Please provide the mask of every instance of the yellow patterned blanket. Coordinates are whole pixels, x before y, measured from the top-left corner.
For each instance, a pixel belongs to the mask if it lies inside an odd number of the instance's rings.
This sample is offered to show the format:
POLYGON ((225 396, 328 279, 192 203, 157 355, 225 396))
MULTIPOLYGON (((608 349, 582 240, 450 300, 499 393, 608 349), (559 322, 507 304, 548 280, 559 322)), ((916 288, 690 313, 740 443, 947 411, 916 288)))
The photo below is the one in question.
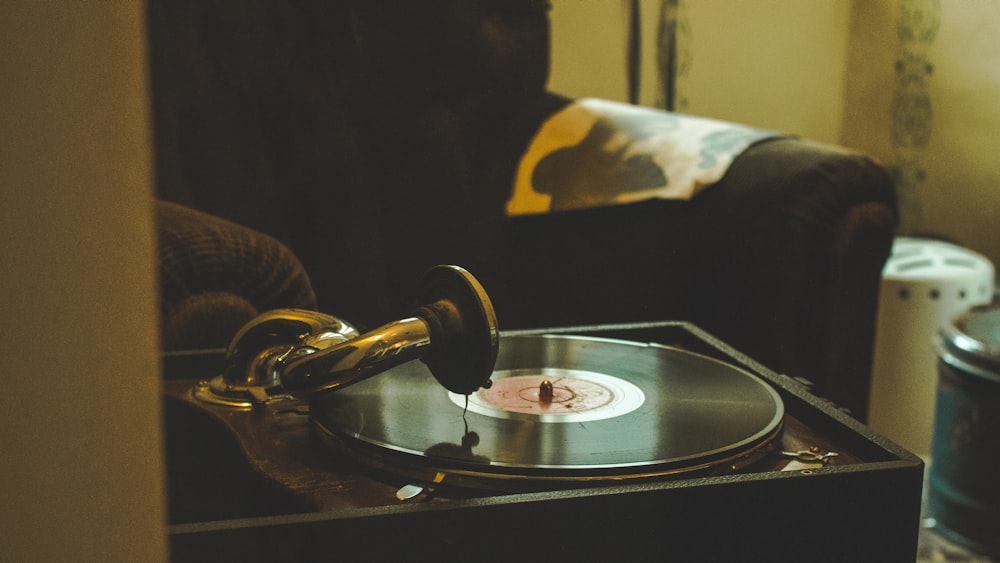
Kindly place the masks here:
POLYGON ((512 216, 615 205, 655 198, 670 199, 689 199, 704 187, 720 180, 736 156, 758 141, 779 136, 775 133, 735 124, 598 99, 582 99, 574 102, 547 120, 538 131, 520 162, 512 195, 507 204, 507 215, 512 216))

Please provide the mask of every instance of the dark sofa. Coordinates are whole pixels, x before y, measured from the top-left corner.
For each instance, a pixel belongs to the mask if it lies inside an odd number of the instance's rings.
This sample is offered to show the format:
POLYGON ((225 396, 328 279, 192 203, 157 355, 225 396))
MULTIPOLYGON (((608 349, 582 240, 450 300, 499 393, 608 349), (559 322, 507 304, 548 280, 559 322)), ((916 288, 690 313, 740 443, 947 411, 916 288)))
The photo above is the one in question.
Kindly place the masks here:
MULTIPOLYGON (((737 158, 723 179, 688 201, 653 200, 613 207, 510 218, 503 213, 518 160, 541 123, 571 100, 545 90, 548 68, 548 3, 540 0, 341 0, 314 3, 220 2, 151 0, 149 10, 158 197, 247 227, 291 251, 308 273, 320 309, 368 328, 407 312, 408 287, 424 269, 439 263, 461 264, 478 276, 492 296, 502 329, 664 319, 689 320, 775 370, 813 381, 819 393, 865 417, 879 280, 897 222, 893 182, 885 170, 864 155, 799 139, 781 138, 758 143, 737 158)), ((259 307, 282 306, 281 300, 258 299, 259 307)), ((166 315, 174 333, 184 326, 166 315)))

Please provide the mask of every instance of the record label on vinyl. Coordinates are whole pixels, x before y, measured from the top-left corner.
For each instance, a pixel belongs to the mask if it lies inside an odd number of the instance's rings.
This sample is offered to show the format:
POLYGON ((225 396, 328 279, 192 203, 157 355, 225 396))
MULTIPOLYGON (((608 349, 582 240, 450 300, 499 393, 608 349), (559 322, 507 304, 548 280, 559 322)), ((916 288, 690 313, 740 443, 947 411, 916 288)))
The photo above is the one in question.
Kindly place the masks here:
POLYGON ((503 370, 495 372, 492 378, 493 384, 489 389, 481 389, 468 396, 449 393, 450 398, 455 405, 465 408, 466 404, 469 411, 502 419, 535 418, 543 422, 562 423, 598 420, 628 414, 641 406, 644 401, 644 394, 640 388, 623 379, 608 375, 589 371, 558 368, 541 368, 537 369, 503 370))

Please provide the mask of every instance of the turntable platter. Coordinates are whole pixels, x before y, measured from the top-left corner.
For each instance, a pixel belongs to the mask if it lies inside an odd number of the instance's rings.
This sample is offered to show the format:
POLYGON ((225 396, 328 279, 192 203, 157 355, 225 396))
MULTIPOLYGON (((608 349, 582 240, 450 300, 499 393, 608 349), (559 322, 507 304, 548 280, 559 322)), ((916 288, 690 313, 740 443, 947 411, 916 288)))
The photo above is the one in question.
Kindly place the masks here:
POLYGON ((491 386, 467 397, 450 393, 437 383, 424 364, 412 361, 365 381, 318 399, 311 407, 312 419, 322 437, 387 470, 439 481, 449 475, 449 482, 474 480, 555 481, 596 480, 656 476, 739 463, 770 442, 781 430, 785 407, 775 390, 752 374, 709 357, 666 346, 600 338, 553 336, 503 336, 491 386))

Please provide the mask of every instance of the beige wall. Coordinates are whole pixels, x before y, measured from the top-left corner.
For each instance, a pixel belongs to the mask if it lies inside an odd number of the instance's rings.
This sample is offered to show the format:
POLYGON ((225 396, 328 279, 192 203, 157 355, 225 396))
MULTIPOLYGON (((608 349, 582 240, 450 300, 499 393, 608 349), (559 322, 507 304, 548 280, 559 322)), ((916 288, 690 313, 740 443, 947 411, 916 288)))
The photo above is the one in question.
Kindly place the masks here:
POLYGON ((166 559, 154 246, 151 219, 151 179, 142 2, 4 2, 0 10, 0 240, 3 262, 0 274, 0 356, 5 360, 0 405, 0 561, 154 561, 166 559))
POLYGON ((942 3, 940 33, 929 54, 935 69, 928 85, 933 111, 931 137, 921 160, 926 166, 926 180, 918 185, 916 196, 919 207, 915 222, 918 228, 946 233, 965 245, 986 254, 996 265, 1000 264, 1000 126, 1000 2, 947 0, 942 3))
MULTIPOLYGON (((689 31, 680 37, 678 46, 689 59, 688 71, 678 78, 678 111, 723 119, 796 134, 823 141, 836 142, 840 134, 850 4, 843 0, 681 0, 680 19, 689 31)), ((554 0, 552 15, 552 69, 549 88, 574 97, 593 96, 625 101, 627 94, 626 58, 628 3, 622 0, 554 0)), ((643 52, 641 103, 655 106, 660 98, 655 85, 655 42, 660 0, 641 0, 643 52)))
POLYGON ((551 66, 549 86, 552 91, 576 97, 590 96, 624 101, 627 97, 626 74, 626 33, 628 29, 626 3, 620 0, 553 0, 553 9, 551 13, 551 66))
MULTIPOLYGON (((948 236, 1000 264, 1000 232, 995 224, 1000 211, 1000 63, 1000 1, 981 0, 680 0, 684 33, 678 43, 688 65, 678 79, 678 111, 740 122, 864 150, 900 174, 899 190, 903 214, 902 234, 931 232, 948 236), (913 94, 914 81, 904 83, 895 65, 906 56, 908 73, 915 57, 925 57, 933 67, 920 84, 930 103, 931 113, 925 124, 913 124, 914 117, 894 110, 894 99, 913 94), (907 25, 935 24, 937 32, 930 42, 903 42, 898 33, 902 7, 914 19, 907 25), (890 133, 901 124, 910 127, 929 126, 927 143, 921 147, 899 146, 890 133)), ((554 0, 551 89, 575 97, 592 96, 626 100, 625 58, 628 2, 622 0, 554 0)), ((656 106, 653 43, 660 0, 642 0, 644 53, 641 103, 656 106)))

